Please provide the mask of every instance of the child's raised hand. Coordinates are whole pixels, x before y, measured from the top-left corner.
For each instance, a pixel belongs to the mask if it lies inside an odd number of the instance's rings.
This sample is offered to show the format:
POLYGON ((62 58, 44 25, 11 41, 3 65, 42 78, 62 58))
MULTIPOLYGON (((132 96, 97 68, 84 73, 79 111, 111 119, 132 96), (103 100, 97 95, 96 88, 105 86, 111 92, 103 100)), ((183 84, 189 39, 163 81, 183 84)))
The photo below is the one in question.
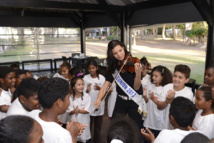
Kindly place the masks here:
POLYGON ((170 103, 172 102, 175 96, 175 91, 173 90, 169 90, 167 95, 166 98, 167 102, 170 103))
POLYGON ((80 130, 78 135, 80 135, 84 132, 85 128, 89 125, 85 124, 82 124, 78 122, 74 122, 75 124, 80 130))
POLYGON ((87 89, 86 91, 88 94, 91 90, 91 83, 89 83, 88 85, 87 83, 87 89))
POLYGON ((72 140, 77 138, 78 135, 80 131, 80 129, 77 125, 76 127, 74 120, 76 118, 74 118, 69 122, 67 122, 66 128, 70 133, 72 137, 72 140))
POLYGON ((94 88, 94 90, 100 90, 100 86, 97 85, 97 83, 95 83, 94 88))
POLYGON ((141 134, 145 137, 146 140, 150 141, 152 143, 154 142, 155 138, 154 134, 147 127, 146 130, 145 129, 141 129, 141 134), (146 132, 146 131, 148 131, 146 132), (148 132, 148 133, 147 133, 148 132))
POLYGON ((77 116, 79 114, 80 110, 79 111, 78 105, 75 110, 75 115, 77 116))
POLYGON ((147 96, 147 88, 143 87, 143 97, 147 96))

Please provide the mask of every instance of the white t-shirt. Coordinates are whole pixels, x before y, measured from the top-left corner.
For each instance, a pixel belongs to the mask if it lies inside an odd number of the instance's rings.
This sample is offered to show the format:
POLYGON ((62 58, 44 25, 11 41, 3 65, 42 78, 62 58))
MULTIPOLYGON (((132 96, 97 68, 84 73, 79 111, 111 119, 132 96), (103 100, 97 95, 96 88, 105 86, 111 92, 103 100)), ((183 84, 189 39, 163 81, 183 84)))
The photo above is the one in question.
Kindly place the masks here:
POLYGON ((19 100, 19 98, 16 98, 15 100, 11 105, 8 110, 7 115, 7 116, 14 115, 26 115, 27 116, 29 112, 26 110, 24 108, 21 104, 19 100))
POLYGON ((151 84, 151 76, 148 74, 146 74, 146 76, 142 78, 141 83, 144 88, 146 88, 150 85, 148 84, 151 84))
POLYGON ((213 139, 214 137, 214 114, 207 115, 205 116, 201 116, 201 114, 203 111, 204 110, 199 110, 196 115, 195 119, 194 119, 192 127, 196 130, 207 136, 209 139, 213 139))
MULTIPOLYGON (((10 107, 11 103, 12 95, 10 91, 11 90, 6 91, 2 89, 1 88, 2 91, 0 97, 0 106, 5 105, 9 105, 10 107)), ((1 112, 0 110, 0 120, 6 117, 7 113, 1 112)))
POLYGON ((196 131, 190 130, 191 131, 186 131, 178 129, 171 130, 165 129, 163 130, 162 130, 155 140, 154 143, 180 143, 184 137, 191 133, 193 133, 196 131))
MULTIPOLYGON (((183 89, 179 91, 175 91, 175 96, 174 98, 181 96, 179 97, 184 97, 190 99, 192 102, 193 100, 193 94, 191 90, 189 88, 185 87, 183 89)), ((166 107, 164 113, 165 111, 164 116, 164 123, 163 128, 166 129, 173 129, 173 127, 169 121, 169 113, 170 105, 169 103, 166 107)), ((174 90, 173 88, 173 84, 171 83, 166 85, 165 85, 162 93, 160 99, 159 97, 159 101, 164 101, 166 100, 166 96, 169 90, 174 90)))
MULTIPOLYGON (((147 94, 147 96, 149 99, 147 103, 147 110, 148 114, 144 121, 144 126, 155 130, 162 130, 163 128, 163 116, 164 110, 158 110, 157 105, 151 100, 150 99, 149 94, 147 94)), ((161 95, 163 88, 163 86, 156 87, 155 84, 150 84, 148 88, 146 89, 149 91, 154 93, 155 98, 159 99, 161 95)))
POLYGON ((90 113, 91 116, 100 116, 104 114, 105 102, 106 101, 103 101, 99 109, 97 110, 99 111, 93 112, 95 111, 95 107, 93 105, 96 100, 98 96, 99 90, 94 90, 94 88, 95 82, 98 86, 102 87, 105 81, 105 77, 100 74, 99 75, 99 79, 97 78, 92 78, 90 74, 86 74, 88 75, 85 75, 83 79, 84 81, 84 91, 88 90, 87 89, 87 85, 91 83, 91 91, 87 94, 89 94, 91 98, 90 113))
POLYGON ((73 96, 72 94, 69 98, 70 102, 70 104, 68 108, 67 112, 71 112, 73 110, 78 106, 78 108, 89 112, 88 114, 82 114, 80 113, 76 116, 75 114, 71 115, 70 114, 69 121, 70 121, 74 118, 75 118, 75 122, 80 122, 82 124, 86 124, 88 125, 85 129, 83 133, 79 136, 77 136, 77 141, 86 142, 86 140, 90 139, 91 138, 90 129, 90 108, 91 100, 90 96, 86 93, 83 94, 85 95, 81 98, 82 97, 76 98, 75 97, 73 101, 73 96))
POLYGON ((43 120, 39 117, 39 113, 42 111, 39 110, 35 110, 29 113, 30 118, 31 117, 37 121, 41 126, 43 130, 43 139, 45 143, 72 143, 72 138, 69 132, 58 124, 54 122, 47 122, 43 120))
POLYGON ((115 105, 117 96, 116 85, 115 81, 112 86, 113 87, 113 91, 111 93, 108 98, 108 116, 111 117, 112 117, 115 105))
MULTIPOLYGON (((151 83, 152 85, 151 80, 151 76, 148 74, 146 74, 146 76, 142 78, 141 83, 143 88, 149 89, 148 88, 150 85, 151 83)), ((142 116, 142 120, 145 120, 145 118, 146 117, 142 116)), ((148 113, 147 107, 147 103, 146 106, 143 108, 147 108, 146 109, 148 113)), ((147 91, 148 93, 148 90, 147 91)))

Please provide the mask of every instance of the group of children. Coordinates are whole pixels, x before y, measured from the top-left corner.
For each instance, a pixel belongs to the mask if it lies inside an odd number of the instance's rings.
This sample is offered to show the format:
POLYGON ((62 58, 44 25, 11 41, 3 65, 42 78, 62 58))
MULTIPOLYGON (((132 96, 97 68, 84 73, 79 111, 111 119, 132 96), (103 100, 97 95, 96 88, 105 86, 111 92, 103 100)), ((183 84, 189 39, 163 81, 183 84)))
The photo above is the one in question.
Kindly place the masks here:
MULTIPOLYGON (((43 139, 38 140, 52 143, 65 142, 76 142, 76 141, 89 143, 91 140, 91 132, 93 128, 93 143, 101 143, 100 133, 101 133, 102 118, 104 114, 105 102, 103 102, 97 112, 93 104, 96 100, 100 89, 103 85, 105 81, 105 77, 101 74, 98 66, 95 60, 89 60, 87 64, 87 74, 83 75, 83 70, 79 67, 71 67, 70 63, 64 62, 59 69, 59 74, 53 78, 36 80, 32 78, 27 78, 27 72, 20 70, 14 70, 8 67, 0 67, 0 119, 3 119, 0 122, 0 137, 7 137, 1 133, 4 128, 1 125, 7 122, 2 118, 9 119, 13 116, 18 119, 22 117, 16 115, 24 115, 29 116, 36 120, 30 124, 33 129, 35 124, 38 131, 41 127, 43 131, 41 135, 43 139), (63 123, 66 124, 65 129, 60 126, 62 115, 64 119, 63 123)), ((147 71, 152 67, 144 56, 140 61, 143 65, 142 76, 143 95, 146 105, 147 116, 143 116, 143 126, 141 132, 144 137, 144 142, 179 142, 188 135, 197 131, 205 135, 210 140, 214 138, 214 102, 212 86, 214 86, 214 67, 208 68, 205 73, 204 84, 199 88, 194 96, 191 90, 185 86, 189 79, 191 69, 186 65, 175 65, 173 76, 167 67, 159 66, 152 68, 150 76, 147 71), (195 106, 198 111, 196 115, 195 106)), ((114 135, 110 130, 115 130, 115 126, 122 131, 127 130, 132 131, 132 127, 130 128, 127 121, 123 123, 113 122, 109 129, 109 133, 105 142, 111 142, 111 140, 126 142, 131 142, 129 137, 127 140, 116 130, 114 135)), ((113 116, 112 115, 117 94, 113 85, 109 99, 108 107, 109 117, 113 116)), ((123 136, 127 136, 128 132, 123 136)), ((27 118, 25 120, 31 120, 27 118)))

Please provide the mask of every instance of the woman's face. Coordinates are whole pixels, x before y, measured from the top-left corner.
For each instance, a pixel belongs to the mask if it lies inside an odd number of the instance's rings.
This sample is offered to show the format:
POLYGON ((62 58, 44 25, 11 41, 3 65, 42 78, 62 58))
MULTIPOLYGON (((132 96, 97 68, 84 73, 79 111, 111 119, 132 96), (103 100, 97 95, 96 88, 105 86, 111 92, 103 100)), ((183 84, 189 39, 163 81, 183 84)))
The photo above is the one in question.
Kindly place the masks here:
POLYGON ((115 58, 120 61, 124 60, 125 56, 125 53, 124 48, 119 45, 116 46, 116 48, 115 46, 113 50, 112 48, 112 53, 114 57, 115 58))

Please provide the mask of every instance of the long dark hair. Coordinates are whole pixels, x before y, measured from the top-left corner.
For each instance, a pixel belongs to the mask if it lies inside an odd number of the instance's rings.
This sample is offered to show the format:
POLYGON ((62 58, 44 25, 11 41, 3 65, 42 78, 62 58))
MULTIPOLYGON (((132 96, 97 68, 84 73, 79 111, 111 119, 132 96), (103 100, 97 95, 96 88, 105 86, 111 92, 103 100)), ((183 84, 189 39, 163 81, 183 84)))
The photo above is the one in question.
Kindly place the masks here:
POLYGON ((113 55, 112 51, 115 47, 119 45, 124 48, 125 54, 125 55, 129 53, 128 52, 126 46, 121 42, 117 40, 113 40, 108 43, 107 55, 107 59, 106 59, 108 67, 107 68, 108 75, 109 74, 115 73, 114 72, 117 66, 118 62, 118 61, 113 55))
POLYGON ((152 79, 153 75, 153 72, 156 71, 160 73, 163 78, 160 84, 162 86, 164 86, 169 83, 172 83, 172 74, 169 70, 169 69, 164 66, 159 65, 155 67, 154 67, 151 72, 151 81, 153 84, 153 77, 152 79))

